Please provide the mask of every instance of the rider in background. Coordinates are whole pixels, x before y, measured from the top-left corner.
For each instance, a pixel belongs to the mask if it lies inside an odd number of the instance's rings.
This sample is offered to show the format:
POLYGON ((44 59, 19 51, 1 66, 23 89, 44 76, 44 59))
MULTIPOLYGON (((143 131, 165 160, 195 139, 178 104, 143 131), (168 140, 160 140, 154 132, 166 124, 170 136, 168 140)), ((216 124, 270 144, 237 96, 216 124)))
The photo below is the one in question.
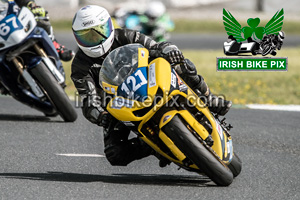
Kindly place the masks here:
MULTIPOLYGON (((25 7, 29 8, 34 15, 37 22, 37 26, 41 27, 42 28, 48 33, 49 37, 52 41, 55 48, 61 60, 66 62, 71 60, 74 56, 74 52, 71 50, 69 50, 62 45, 58 43, 56 39, 54 37, 52 27, 50 23, 49 18, 47 15, 47 11, 42 7, 37 5, 36 4, 34 0, 1 0, 0 3, 1 3, 0 8, 0 20, 2 20, 6 15, 8 6, 8 2, 13 2, 17 4, 20 8, 24 6, 25 7)), ((0 94, 6 95, 10 93, 8 91, 0 82, 0 94)), ((62 66, 57 69, 63 74, 64 75, 65 75, 63 67, 62 66)))
POLYGON ((29 8, 34 15, 36 19, 37 23, 37 27, 38 26, 44 29, 45 29, 52 41, 58 53, 61 60, 66 62, 71 60, 73 58, 74 54, 74 52, 73 51, 68 49, 64 46, 58 43, 53 34, 53 29, 49 20, 48 13, 44 8, 36 4, 34 0, 15 0, 16 3, 20 8, 24 6, 25 7, 29 8))
POLYGON ((140 32, 151 37, 153 39, 158 42, 165 41, 170 38, 169 32, 174 31, 174 24, 170 17, 166 12, 166 7, 162 2, 158 1, 151 1, 147 6, 144 11, 129 9, 122 7, 115 9, 112 15, 115 19, 117 25, 123 28, 127 28, 139 31, 140 32))
MULTIPOLYGON (((86 119, 93 123, 103 127, 104 137, 104 151, 109 162, 113 165, 125 166, 135 160, 140 159, 153 154, 153 150, 139 138, 128 139, 130 131, 125 125, 114 118, 105 110, 107 105, 103 104, 105 93, 99 84, 99 73, 103 62, 107 55, 113 50, 117 48, 128 44, 137 43, 142 45, 149 50, 150 58, 164 57, 171 65, 180 64, 175 70, 194 91, 197 91, 210 102, 209 109, 213 112, 223 115, 227 114, 232 102, 219 98, 214 98, 204 80, 202 76, 198 75, 194 64, 183 56, 182 52, 173 44, 166 42, 156 42, 149 37, 137 31, 128 29, 114 29, 111 18, 107 10, 102 7, 94 5, 90 5, 82 8, 76 13, 73 20, 72 29, 79 49, 76 54, 72 62, 71 77, 82 101, 82 112, 86 119)), ((160 164, 161 168, 169 164, 161 160, 160 164)))

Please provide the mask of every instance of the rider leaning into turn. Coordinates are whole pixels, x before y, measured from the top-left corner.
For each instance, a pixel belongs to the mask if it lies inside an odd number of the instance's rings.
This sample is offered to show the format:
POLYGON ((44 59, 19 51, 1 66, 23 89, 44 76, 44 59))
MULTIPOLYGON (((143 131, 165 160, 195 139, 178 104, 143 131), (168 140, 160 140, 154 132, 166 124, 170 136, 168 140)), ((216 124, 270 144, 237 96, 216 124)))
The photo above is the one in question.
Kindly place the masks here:
MULTIPOLYGON (((105 105, 100 106, 99 100, 104 93, 99 84, 99 74, 102 63, 108 53, 117 48, 126 44, 137 43, 141 44, 149 50, 149 54, 151 58, 163 57, 172 64, 180 64, 176 71, 191 88, 206 97, 209 104, 209 109, 213 112, 221 115, 225 115, 231 106, 231 102, 213 96, 203 78, 197 74, 196 69, 192 62, 184 58, 181 52, 176 46, 166 42, 157 43, 148 37, 134 30, 122 29, 114 29, 110 16, 106 9, 99 6, 92 5, 81 8, 74 17, 72 27, 73 32, 80 50, 76 54, 72 64, 72 72, 71 77, 77 89, 82 101, 82 107, 83 115, 91 122, 103 127, 104 133, 104 141, 106 158, 113 165, 125 166, 133 161, 154 154, 150 147, 138 138, 128 139, 130 131, 126 126, 109 115, 105 109, 105 105)), ((160 166, 164 166, 168 163, 164 164, 160 163, 160 166)))
POLYGON ((24 7, 22 6, 29 8, 36 18, 37 24, 38 27, 44 28, 49 35, 52 40, 55 47, 58 53, 61 60, 65 61, 69 61, 73 58, 74 52, 71 50, 69 50, 62 45, 58 43, 56 39, 54 37, 52 31, 52 27, 48 18, 47 13, 48 13, 43 7, 36 5, 35 1, 33 0, 15 0, 16 4, 20 7, 24 7))

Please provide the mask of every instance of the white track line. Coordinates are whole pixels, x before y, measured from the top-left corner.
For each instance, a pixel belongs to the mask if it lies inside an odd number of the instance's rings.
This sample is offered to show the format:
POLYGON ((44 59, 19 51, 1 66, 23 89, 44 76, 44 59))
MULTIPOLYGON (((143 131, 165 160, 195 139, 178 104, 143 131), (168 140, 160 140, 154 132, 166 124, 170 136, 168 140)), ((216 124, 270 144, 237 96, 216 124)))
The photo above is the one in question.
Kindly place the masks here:
POLYGON ((249 104, 245 106, 249 107, 247 108, 254 109, 270 110, 283 111, 293 111, 300 112, 300 105, 276 105, 260 104, 249 104))
POLYGON ((60 156, 75 157, 106 157, 104 155, 96 154, 55 154, 60 156))

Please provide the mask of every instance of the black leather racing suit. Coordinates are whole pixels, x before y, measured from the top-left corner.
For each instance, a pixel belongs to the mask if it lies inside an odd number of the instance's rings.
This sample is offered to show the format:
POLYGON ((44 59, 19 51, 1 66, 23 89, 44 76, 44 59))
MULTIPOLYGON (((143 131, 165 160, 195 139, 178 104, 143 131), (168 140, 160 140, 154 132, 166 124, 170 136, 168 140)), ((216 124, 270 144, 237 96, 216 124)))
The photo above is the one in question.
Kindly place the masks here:
POLYGON ((29 2, 36 2, 33 0, 15 0, 15 1, 19 7, 27 6, 29 2))
MULTIPOLYGON (((72 64, 72 72, 71 77, 81 98, 83 115, 90 121, 93 123, 98 124, 98 118, 105 107, 104 98, 104 93, 99 84, 99 74, 101 67, 103 61, 109 52, 121 46, 133 43, 139 43, 149 50, 149 54, 150 58, 163 57, 164 48, 173 46, 171 44, 166 42, 158 43, 143 34, 133 30, 123 29, 115 29, 114 41, 110 50, 106 54, 101 57, 95 58, 90 57, 83 53, 80 49, 76 54, 72 64)), ((108 127, 104 127, 104 137, 105 153, 108 160, 112 165, 119 165, 124 166, 135 160, 151 155, 152 149, 138 138, 135 138, 128 140, 130 130, 120 122, 114 118, 110 120, 108 127)), ((193 69, 186 70, 195 72, 188 74, 182 74, 182 78, 193 88, 198 88, 204 94, 208 89, 201 76, 197 75, 195 67, 190 61, 186 64, 193 69)))
MULTIPOLYGON (((103 60, 107 56, 109 52, 121 46, 133 43, 139 43, 148 49, 155 46, 156 42, 148 37, 136 31, 124 29, 115 29, 115 34, 113 43, 111 49, 104 56, 96 58, 89 57, 80 50, 76 54, 72 64, 72 71, 71 78, 73 81, 81 98, 83 115, 90 121, 93 123, 97 123, 98 116, 105 106, 101 104, 99 93, 103 100, 102 94, 104 93, 99 84, 99 74, 103 60)), ((105 153, 108 160, 112 165, 126 165, 132 161, 150 155, 152 150, 138 138, 135 138, 128 140, 130 130, 116 119, 111 119, 109 125, 103 129, 104 131, 104 135, 105 153)))

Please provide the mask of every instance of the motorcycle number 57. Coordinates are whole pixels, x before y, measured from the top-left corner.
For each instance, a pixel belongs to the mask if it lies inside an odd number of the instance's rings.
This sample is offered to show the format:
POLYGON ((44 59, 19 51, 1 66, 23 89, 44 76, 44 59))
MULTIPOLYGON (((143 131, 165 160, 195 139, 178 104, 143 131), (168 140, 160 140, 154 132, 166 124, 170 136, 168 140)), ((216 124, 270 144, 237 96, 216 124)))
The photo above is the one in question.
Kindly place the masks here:
POLYGON ((121 86, 121 90, 127 94, 128 94, 129 96, 130 92, 135 92, 144 85, 148 84, 147 83, 147 81, 144 75, 141 70, 137 70, 134 74, 130 76, 126 79, 121 86))
POLYGON ((0 36, 6 40, 10 35, 13 32, 17 30, 23 29, 23 27, 22 25, 15 15, 8 15, 7 17, 0 21, 0 36))

